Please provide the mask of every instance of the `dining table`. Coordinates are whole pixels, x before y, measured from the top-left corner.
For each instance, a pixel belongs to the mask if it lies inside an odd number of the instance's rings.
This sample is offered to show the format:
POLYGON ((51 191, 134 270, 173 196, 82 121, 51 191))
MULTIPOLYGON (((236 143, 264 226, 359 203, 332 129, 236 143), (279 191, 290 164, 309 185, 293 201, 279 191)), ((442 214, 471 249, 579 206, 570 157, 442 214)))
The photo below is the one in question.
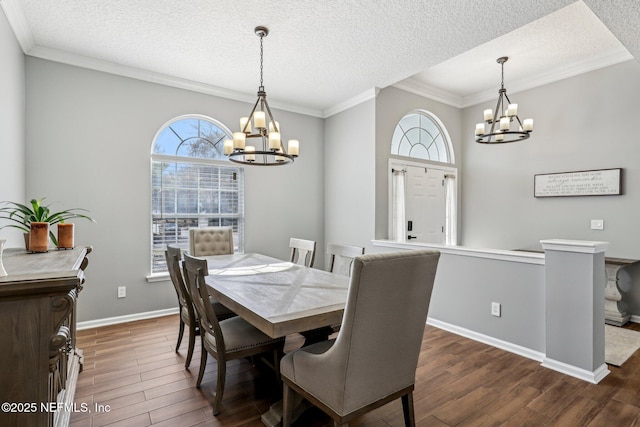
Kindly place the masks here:
POLYGON ((345 306, 349 282, 348 277, 304 266, 256 253, 218 255, 206 257, 208 265, 208 273, 205 280, 213 297, 263 332, 273 338, 283 337, 294 333, 302 333, 340 324, 345 306))
MULTIPOLYGON (((346 301, 350 277, 300 265, 257 253, 234 254, 207 256, 208 274, 205 278, 211 296, 272 338, 282 337, 299 332, 306 338, 304 345, 327 338, 328 333, 332 332, 331 327, 341 323, 346 301)), ((277 402, 261 418, 264 424, 271 427, 280 425, 282 409, 282 402, 277 402)), ((302 402, 298 402, 295 417, 307 408, 302 402)))

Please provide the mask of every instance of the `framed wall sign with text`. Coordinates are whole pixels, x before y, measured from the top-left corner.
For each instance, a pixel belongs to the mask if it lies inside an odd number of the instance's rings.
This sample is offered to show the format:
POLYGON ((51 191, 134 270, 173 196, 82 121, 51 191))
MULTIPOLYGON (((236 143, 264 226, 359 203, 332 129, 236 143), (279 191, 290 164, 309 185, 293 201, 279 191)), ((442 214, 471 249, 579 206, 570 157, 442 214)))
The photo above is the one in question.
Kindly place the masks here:
POLYGON ((622 168, 616 168, 614 169, 608 169, 555 173, 534 175, 534 197, 540 197, 592 196, 613 195, 618 195, 622 194, 622 168))

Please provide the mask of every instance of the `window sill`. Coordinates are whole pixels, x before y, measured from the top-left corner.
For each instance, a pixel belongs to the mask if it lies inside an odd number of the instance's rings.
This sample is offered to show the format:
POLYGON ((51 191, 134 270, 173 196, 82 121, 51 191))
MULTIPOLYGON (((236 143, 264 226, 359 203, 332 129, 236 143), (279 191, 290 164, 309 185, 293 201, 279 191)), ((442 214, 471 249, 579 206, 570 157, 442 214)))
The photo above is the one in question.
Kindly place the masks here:
POLYGON ((146 278, 147 282, 151 283, 156 282, 161 282, 170 280, 170 277, 168 272, 164 272, 162 273, 153 273, 146 276, 146 278))

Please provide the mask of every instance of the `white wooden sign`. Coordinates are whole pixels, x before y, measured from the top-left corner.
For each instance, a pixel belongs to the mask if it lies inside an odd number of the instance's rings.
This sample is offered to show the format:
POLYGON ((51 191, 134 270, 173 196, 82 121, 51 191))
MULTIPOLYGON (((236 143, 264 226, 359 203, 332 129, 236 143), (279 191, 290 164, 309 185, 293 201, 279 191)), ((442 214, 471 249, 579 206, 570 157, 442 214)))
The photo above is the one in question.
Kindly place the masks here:
POLYGON ((622 168, 610 169, 583 171, 570 172, 546 174, 539 174, 534 176, 534 197, 585 196, 616 195, 621 194, 621 186, 622 168))

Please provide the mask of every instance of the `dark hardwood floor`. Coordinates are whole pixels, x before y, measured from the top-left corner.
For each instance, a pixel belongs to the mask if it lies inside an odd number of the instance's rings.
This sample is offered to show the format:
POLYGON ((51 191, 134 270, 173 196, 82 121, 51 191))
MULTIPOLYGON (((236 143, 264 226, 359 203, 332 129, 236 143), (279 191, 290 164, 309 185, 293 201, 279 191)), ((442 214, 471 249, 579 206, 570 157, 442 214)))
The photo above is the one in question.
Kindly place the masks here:
MULTIPOLYGON (((640 426, 640 352, 636 352, 621 368, 610 367, 611 373, 597 386, 541 367, 539 363, 427 325, 425 330, 414 395, 416 418, 418 426, 605 426, 640 426)), ((198 340, 190 369, 184 369, 187 343, 186 336, 178 353, 174 352, 178 329, 178 319, 176 315, 81 331, 78 332, 78 347, 84 350, 84 369, 80 376, 75 401, 79 409, 83 404, 93 412, 77 412, 72 415, 72 426, 233 426, 262 426, 259 415, 280 398, 281 391, 272 371, 246 360, 230 361, 221 415, 213 418, 211 404, 215 387, 216 364, 210 357, 201 391, 195 388, 200 356, 198 340)), ((401 405, 399 399, 356 420, 349 425, 378 427, 403 426, 401 405)), ((311 409, 298 420, 296 426, 317 427, 332 426, 331 420, 317 409, 311 409)), ((287 350, 302 344, 298 337, 287 339, 287 350)), ((640 330, 640 324, 631 324, 628 328, 640 330)))

